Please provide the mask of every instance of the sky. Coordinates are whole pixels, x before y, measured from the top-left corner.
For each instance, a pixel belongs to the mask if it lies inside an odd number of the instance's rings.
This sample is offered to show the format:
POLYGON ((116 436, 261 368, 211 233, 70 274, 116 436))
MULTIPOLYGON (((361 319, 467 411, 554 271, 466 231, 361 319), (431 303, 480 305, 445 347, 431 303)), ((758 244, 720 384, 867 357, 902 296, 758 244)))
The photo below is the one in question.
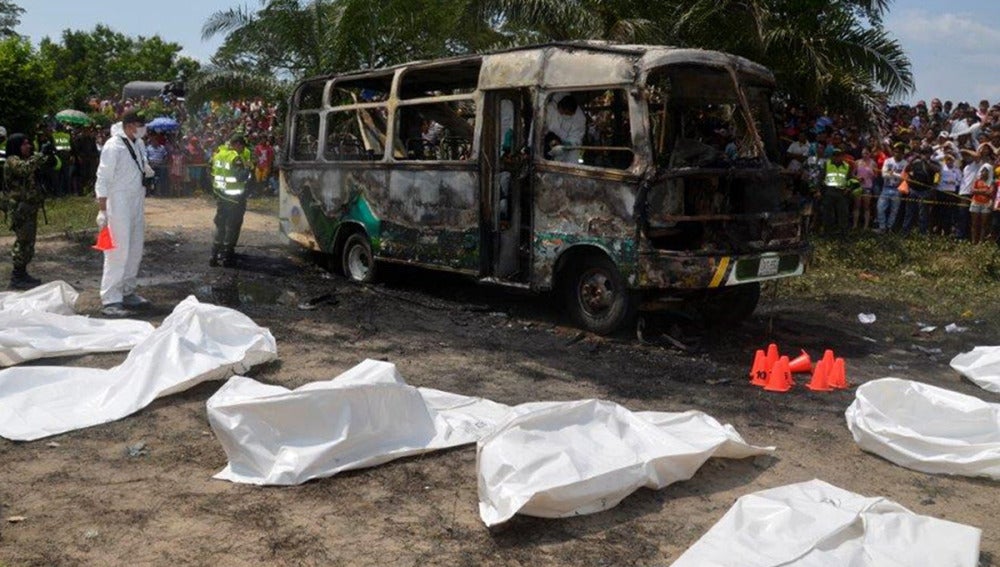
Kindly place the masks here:
MULTIPOLYGON (((885 19, 885 27, 902 45, 910 59, 917 90, 902 101, 912 103, 937 97, 943 100, 979 102, 982 98, 994 103, 1000 100, 1000 0, 894 0, 885 19)), ((14 0, 25 10, 17 33, 30 37, 36 45, 45 35, 57 41, 64 29, 91 30, 100 22, 129 36, 150 36, 159 34, 164 40, 180 44, 183 48, 182 54, 207 63, 221 43, 221 36, 206 42, 201 39, 201 27, 212 13, 240 6, 259 7, 261 0, 170 0, 158 2, 137 2, 133 0, 14 0)))

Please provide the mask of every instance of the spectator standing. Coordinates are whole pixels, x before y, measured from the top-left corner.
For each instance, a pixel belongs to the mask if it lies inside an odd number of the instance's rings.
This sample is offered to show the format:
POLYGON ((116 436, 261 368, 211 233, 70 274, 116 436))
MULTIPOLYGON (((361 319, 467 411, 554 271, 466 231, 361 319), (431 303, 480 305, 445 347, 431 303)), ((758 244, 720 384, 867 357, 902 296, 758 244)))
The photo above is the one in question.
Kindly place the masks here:
POLYGON ((255 172, 255 177, 259 186, 264 187, 268 187, 275 155, 273 136, 267 136, 266 138, 262 137, 260 141, 254 148, 254 156, 256 165, 255 172))
POLYGON ((152 178, 154 174, 148 163, 142 138, 145 134, 144 122, 134 111, 124 114, 121 122, 112 126, 112 135, 105 144, 101 153, 95 188, 99 209, 97 223, 99 230, 109 226, 115 247, 105 251, 100 293, 104 315, 114 317, 126 316, 130 314, 128 309, 146 307, 149 301, 135 293, 144 244, 144 206, 145 194, 144 179, 152 178))
POLYGON ((6 142, 6 160, 4 166, 4 194, 0 197, 10 222, 10 227, 16 237, 12 249, 12 271, 9 288, 21 290, 29 289, 41 284, 40 280, 29 275, 26 267, 33 257, 37 228, 37 218, 38 212, 44 202, 44 193, 38 182, 39 174, 52 166, 55 161, 55 147, 50 143, 43 146, 41 155, 33 157, 34 149, 31 141, 24 134, 14 133, 6 142))
POLYGON ((822 196, 821 201, 821 211, 824 227, 829 235, 837 234, 842 238, 846 238, 849 224, 848 213, 849 199, 849 182, 851 178, 851 166, 844 161, 845 151, 841 148, 834 148, 833 157, 825 164, 822 196))
POLYGON ((964 203, 958 194, 962 181, 962 169, 956 165, 956 159, 953 153, 945 153, 942 157, 940 175, 936 193, 938 205, 935 209, 934 229, 944 235, 951 235, 956 226, 959 216, 959 209, 964 208, 964 203))
POLYGON ((862 148, 861 157, 854 164, 854 175, 859 181, 861 191, 856 198, 854 203, 853 226, 857 228, 869 229, 871 224, 873 198, 875 193, 876 164, 868 148, 862 148))
POLYGON ((877 210, 878 232, 883 233, 890 231, 895 224, 900 206, 900 195, 899 186, 907 163, 904 157, 906 145, 900 142, 893 144, 893 156, 885 160, 882 170, 883 188, 877 202, 877 210))
MULTIPOLYGON (((962 182, 959 192, 960 196, 975 203, 974 193, 976 184, 981 178, 983 168, 992 171, 989 160, 991 156, 989 145, 982 145, 977 152, 962 149, 962 153, 970 158, 968 163, 962 169, 962 182)), ((958 239, 970 239, 973 221, 972 212, 972 206, 960 208, 960 214, 958 230, 958 239)), ((980 211, 983 207, 977 207, 976 211, 980 211)))
POLYGON ((971 244, 977 244, 986 239, 989 226, 989 221, 994 202, 993 168, 989 163, 978 169, 977 176, 973 184, 970 207, 969 207, 971 222, 971 244))
POLYGON ((927 234, 929 227, 929 221, 932 210, 932 195, 937 185, 938 165, 930 158, 932 147, 923 145, 909 162, 905 170, 909 189, 909 194, 905 204, 904 217, 902 231, 904 235, 909 234, 916 218, 920 234, 927 234))
POLYGON ((243 134, 236 134, 231 137, 228 143, 219 146, 212 158, 213 191, 217 200, 217 210, 214 221, 216 228, 213 242, 212 255, 209 262, 210 266, 231 267, 235 262, 235 246, 238 240, 246 208, 247 196, 247 182, 250 178, 253 162, 243 134))
POLYGON ((154 172, 156 182, 154 193, 165 196, 169 194, 170 189, 169 180, 169 153, 168 149, 163 143, 161 135, 153 134, 149 140, 149 144, 146 149, 146 156, 150 165, 154 172))

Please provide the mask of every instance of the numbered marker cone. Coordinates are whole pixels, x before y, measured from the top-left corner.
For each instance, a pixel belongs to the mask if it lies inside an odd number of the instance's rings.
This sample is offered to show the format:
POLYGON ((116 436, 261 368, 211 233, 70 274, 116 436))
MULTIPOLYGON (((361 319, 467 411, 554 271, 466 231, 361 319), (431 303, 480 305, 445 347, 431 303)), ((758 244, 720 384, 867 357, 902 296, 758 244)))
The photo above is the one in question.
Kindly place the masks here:
POLYGON ((769 373, 775 364, 778 360, 780 355, 779 354, 778 347, 774 342, 768 345, 766 353, 766 368, 769 373))
POLYGON ((831 391, 832 389, 828 382, 828 378, 829 370, 825 362, 821 360, 816 365, 812 375, 811 381, 807 384, 807 388, 813 391, 831 391))
POLYGON ((827 380, 830 387, 836 389, 848 389, 848 384, 846 380, 846 366, 844 358, 836 358, 835 362, 828 376, 827 380))
POLYGON ((766 355, 764 351, 760 349, 758 349, 755 354, 754 359, 749 376, 751 385, 755 386, 762 387, 766 384, 768 372, 766 361, 766 355))
POLYGON ((107 251, 115 248, 111 235, 110 228, 106 226, 99 232, 96 243, 91 247, 100 251, 107 251))
POLYGON ((792 388, 793 382, 791 374, 788 368, 789 361, 787 356, 782 356, 777 361, 771 371, 764 389, 768 391, 781 392, 787 392, 792 388))
POLYGON ((807 351, 801 350, 801 354, 797 357, 789 362, 789 368, 792 373, 804 373, 811 372, 813 369, 811 359, 807 351))

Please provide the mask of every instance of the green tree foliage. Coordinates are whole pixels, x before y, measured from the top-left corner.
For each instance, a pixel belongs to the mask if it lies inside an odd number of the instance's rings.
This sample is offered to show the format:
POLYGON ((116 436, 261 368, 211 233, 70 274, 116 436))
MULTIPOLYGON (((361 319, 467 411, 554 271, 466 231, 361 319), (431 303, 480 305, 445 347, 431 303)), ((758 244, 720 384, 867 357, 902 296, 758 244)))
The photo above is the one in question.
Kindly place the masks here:
POLYGON ((178 55, 182 48, 179 44, 165 41, 158 36, 132 38, 100 24, 90 31, 64 30, 59 44, 46 37, 40 44, 41 57, 50 68, 55 84, 54 92, 57 98, 57 106, 83 108, 90 96, 104 97, 119 93, 126 82, 137 80, 160 81, 172 81, 180 77, 191 77, 198 72, 200 65, 197 61, 178 55))
POLYGON ((786 96, 808 103, 828 105, 835 109, 873 114, 884 99, 903 96, 914 88, 910 63, 901 46, 881 25, 891 0, 384 0, 373 4, 367 0, 260 0, 260 10, 243 7, 216 13, 203 26, 203 37, 225 34, 225 42, 212 61, 219 67, 248 74, 292 79, 310 75, 384 66, 405 61, 543 42, 584 39, 636 43, 649 43, 717 49, 748 57, 773 69, 786 96))
POLYGON ((46 109, 49 98, 49 77, 48 70, 26 39, 15 36, 0 41, 0 116, 0 120, 10 133, 16 132, 31 133, 46 109))
POLYGON ((0 39, 17 35, 14 29, 20 24, 20 16, 25 10, 10 0, 0 0, 0 39))

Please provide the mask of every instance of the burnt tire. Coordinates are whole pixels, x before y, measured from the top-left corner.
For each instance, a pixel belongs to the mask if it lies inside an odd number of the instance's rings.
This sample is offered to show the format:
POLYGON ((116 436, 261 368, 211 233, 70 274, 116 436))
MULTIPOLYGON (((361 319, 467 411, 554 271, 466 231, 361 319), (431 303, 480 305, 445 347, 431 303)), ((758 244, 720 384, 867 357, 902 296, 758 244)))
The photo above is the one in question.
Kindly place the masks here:
POLYGON ((584 329, 599 335, 607 335, 621 329, 634 320, 637 308, 637 301, 617 267, 607 256, 596 254, 592 254, 578 259, 568 267, 568 272, 564 278, 561 292, 564 300, 567 313, 574 324, 584 329))
POLYGON ((365 233, 357 232, 348 237, 342 249, 341 262, 343 273, 349 280, 359 283, 369 283, 375 280, 376 272, 376 264, 369 239, 365 233))

